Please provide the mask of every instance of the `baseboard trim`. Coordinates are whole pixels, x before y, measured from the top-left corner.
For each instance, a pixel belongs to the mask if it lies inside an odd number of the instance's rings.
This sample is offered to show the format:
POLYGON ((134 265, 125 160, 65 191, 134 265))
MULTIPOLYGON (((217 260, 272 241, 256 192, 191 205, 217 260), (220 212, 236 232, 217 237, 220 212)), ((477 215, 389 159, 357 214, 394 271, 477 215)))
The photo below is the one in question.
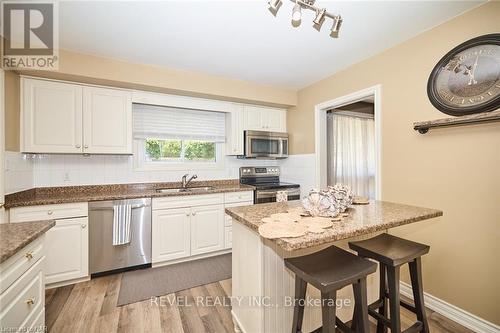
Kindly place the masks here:
MULTIPOLYGON (((496 325, 466 311, 444 301, 434 296, 424 292, 424 300, 426 307, 438 313, 463 326, 475 332, 482 333, 500 333, 500 326, 496 325)), ((404 282, 400 282, 400 290, 401 294, 413 300, 413 295, 411 286, 404 282)))

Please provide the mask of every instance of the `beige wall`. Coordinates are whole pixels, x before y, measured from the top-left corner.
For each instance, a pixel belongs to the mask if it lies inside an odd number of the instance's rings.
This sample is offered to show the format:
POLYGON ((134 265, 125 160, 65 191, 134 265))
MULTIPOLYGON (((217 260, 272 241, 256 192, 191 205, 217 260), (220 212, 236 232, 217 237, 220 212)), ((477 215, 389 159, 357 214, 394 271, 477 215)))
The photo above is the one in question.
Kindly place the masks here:
POLYGON ((296 90, 273 86, 261 85, 245 81, 225 78, 206 74, 127 62, 120 60, 82 54, 61 50, 60 55, 59 70, 52 72, 31 71, 23 74, 70 80, 87 83, 101 84, 127 88, 139 89, 143 90, 213 98, 227 100, 251 102, 256 102, 260 104, 276 106, 296 106, 297 98, 296 90))
POLYGON ((424 288, 431 294, 494 323, 500 324, 500 313, 498 303, 500 299, 500 176, 500 123, 432 130, 427 135, 420 135, 412 129, 412 122, 446 117, 431 105, 426 94, 426 85, 429 74, 433 67, 442 56, 459 43, 476 36, 500 31, 500 1, 486 4, 393 48, 299 91, 298 107, 288 112, 288 129, 292 136, 291 149, 293 154, 314 153, 314 105, 378 84, 382 85, 382 197, 387 200, 443 209, 444 217, 393 230, 395 234, 431 245, 431 253, 424 258, 424 288))

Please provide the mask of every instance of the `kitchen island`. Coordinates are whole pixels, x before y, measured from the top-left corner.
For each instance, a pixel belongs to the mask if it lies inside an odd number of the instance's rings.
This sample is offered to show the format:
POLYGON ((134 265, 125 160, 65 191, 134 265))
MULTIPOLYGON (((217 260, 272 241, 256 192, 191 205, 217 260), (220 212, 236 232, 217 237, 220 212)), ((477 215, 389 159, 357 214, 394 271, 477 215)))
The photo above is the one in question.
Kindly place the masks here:
MULTIPOLYGON (((292 323, 294 287, 294 274, 284 266, 284 259, 311 254, 329 246, 334 245, 347 249, 347 241, 358 240, 372 237, 391 228, 441 216, 443 212, 438 210, 380 201, 372 201, 367 205, 357 205, 348 210, 348 216, 339 221, 334 222, 333 227, 327 229, 322 233, 308 233, 303 236, 294 238, 280 238, 272 240, 262 238, 258 232, 258 227, 263 224, 262 219, 276 213, 283 213, 299 206, 300 202, 262 204, 243 207, 227 208, 225 212, 233 218, 232 234, 233 239, 232 272, 232 312, 235 329, 250 333, 257 332, 290 332, 292 323)), ((306 306, 302 331, 311 331, 321 326, 321 307, 312 300, 306 306)), ((338 298, 344 304, 336 309, 341 320, 350 320, 353 308, 351 287, 347 287, 338 292, 338 298)), ((378 274, 373 274, 368 277, 368 297, 370 303, 377 298, 378 288, 378 274)), ((314 300, 319 298, 319 291, 308 285, 307 298, 314 300)))

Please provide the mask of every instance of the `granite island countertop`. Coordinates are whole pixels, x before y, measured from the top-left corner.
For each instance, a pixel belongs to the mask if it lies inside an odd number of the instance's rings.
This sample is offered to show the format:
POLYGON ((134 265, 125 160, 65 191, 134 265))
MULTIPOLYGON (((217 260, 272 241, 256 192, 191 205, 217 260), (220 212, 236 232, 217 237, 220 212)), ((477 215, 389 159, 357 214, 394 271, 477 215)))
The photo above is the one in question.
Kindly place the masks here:
POLYGON ((55 221, 51 220, 47 220, 45 221, 41 221, 17 223, 8 223, 0 224, 0 263, 2 263, 11 257, 27 245, 38 238, 55 225, 55 221))
MULTIPOLYGON (((292 251, 312 247, 331 242, 376 232, 403 225, 437 217, 442 216, 443 212, 439 210, 413 206, 383 201, 371 201, 366 205, 354 205, 348 210, 349 216, 342 219, 342 221, 334 222, 333 227, 325 229, 325 232, 320 234, 312 233, 308 233, 304 236, 293 238, 279 238, 274 240, 278 246, 287 251, 292 251)), ((263 223, 261 219, 276 213, 286 213, 288 209, 298 207, 301 205, 300 201, 292 201, 285 203, 276 203, 260 204, 249 206, 226 208, 226 213, 231 216, 233 220, 243 224, 258 233, 258 228, 263 223)))
POLYGON ((139 198, 150 198, 175 196, 198 195, 232 192, 249 191, 253 191, 255 187, 248 185, 240 184, 238 179, 232 179, 230 180, 196 181, 191 183, 189 187, 213 186, 214 189, 204 192, 192 192, 160 193, 155 190, 162 188, 177 188, 181 187, 181 182, 147 183, 122 184, 102 185, 74 186, 34 188, 24 191, 11 194, 5 196, 5 209, 16 207, 68 203, 108 200, 117 200, 139 198))

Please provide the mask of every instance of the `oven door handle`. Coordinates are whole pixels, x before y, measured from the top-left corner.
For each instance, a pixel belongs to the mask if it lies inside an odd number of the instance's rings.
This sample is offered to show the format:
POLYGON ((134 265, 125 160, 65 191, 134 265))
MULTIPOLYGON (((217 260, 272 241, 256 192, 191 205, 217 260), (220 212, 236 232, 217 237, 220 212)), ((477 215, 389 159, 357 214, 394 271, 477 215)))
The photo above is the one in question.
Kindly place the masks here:
POLYGON ((257 198, 264 197, 269 197, 276 196, 277 194, 277 192, 284 191, 287 193, 287 196, 294 195, 300 195, 300 189, 289 189, 287 190, 268 191, 257 191, 257 198))

